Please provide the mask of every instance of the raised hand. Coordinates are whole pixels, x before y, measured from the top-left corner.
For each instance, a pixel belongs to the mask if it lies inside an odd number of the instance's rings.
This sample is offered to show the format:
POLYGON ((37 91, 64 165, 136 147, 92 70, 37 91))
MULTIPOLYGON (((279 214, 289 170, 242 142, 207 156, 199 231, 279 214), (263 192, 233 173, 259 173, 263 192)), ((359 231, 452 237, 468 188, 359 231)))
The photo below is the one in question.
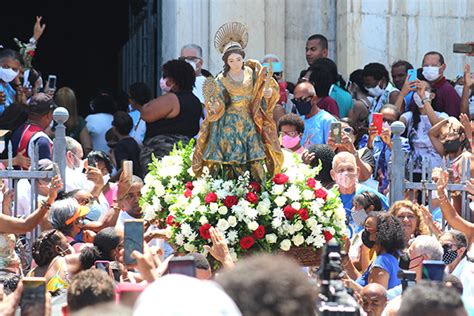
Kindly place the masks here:
POLYGON ((63 189, 64 185, 59 175, 55 175, 51 180, 49 186, 49 190, 47 202, 50 204, 51 204, 56 200, 58 192, 63 189))
POLYGON ((36 18, 36 22, 34 26, 33 35, 33 37, 37 42, 39 39, 42 35, 46 26, 46 24, 41 25, 42 16, 37 16, 36 18))
POLYGON ((26 151, 26 149, 22 149, 24 150, 19 151, 16 156, 12 159, 12 164, 15 166, 17 166, 23 169, 28 169, 31 165, 31 159, 23 155, 26 151))
POLYGON ((205 245, 204 248, 217 260, 227 267, 233 266, 233 262, 226 242, 223 235, 217 228, 211 227, 209 231, 211 236, 212 247, 205 245))

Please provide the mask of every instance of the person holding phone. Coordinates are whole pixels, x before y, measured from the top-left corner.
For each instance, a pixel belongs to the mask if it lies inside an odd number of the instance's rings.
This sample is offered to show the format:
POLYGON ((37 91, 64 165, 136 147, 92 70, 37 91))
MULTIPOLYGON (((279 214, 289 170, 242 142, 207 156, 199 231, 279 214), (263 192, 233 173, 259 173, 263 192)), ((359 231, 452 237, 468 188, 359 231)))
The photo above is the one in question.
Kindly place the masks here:
MULTIPOLYGON (((374 185, 378 187, 378 191, 384 194, 388 192, 387 190, 389 181, 388 174, 388 162, 390 161, 392 146, 392 136, 390 126, 392 123, 399 120, 400 113, 397 107, 392 104, 385 104, 380 111, 381 121, 379 122, 375 121, 370 124, 368 134, 362 136, 359 144, 359 148, 367 147, 368 149, 372 151, 375 162, 372 179, 379 183, 374 185)), ((402 137, 402 150, 408 153, 410 149, 407 139, 402 137)), ((379 113, 375 113, 375 115, 379 115, 379 113)))
MULTIPOLYGON (((433 145, 427 133, 432 127, 441 121, 450 117, 445 113, 435 111, 436 105, 436 94, 428 81, 418 81, 417 79, 412 87, 407 79, 404 86, 404 90, 408 89, 415 92, 413 98, 416 105, 407 112, 401 115, 400 121, 405 124, 407 138, 411 149, 408 155, 408 165, 413 164, 414 179, 413 180, 417 182, 421 181, 421 174, 423 166, 422 160, 425 157, 429 158, 430 162, 428 169, 433 169, 442 166, 443 162, 441 157, 433 145)), ((421 201, 421 195, 419 200, 421 201)))

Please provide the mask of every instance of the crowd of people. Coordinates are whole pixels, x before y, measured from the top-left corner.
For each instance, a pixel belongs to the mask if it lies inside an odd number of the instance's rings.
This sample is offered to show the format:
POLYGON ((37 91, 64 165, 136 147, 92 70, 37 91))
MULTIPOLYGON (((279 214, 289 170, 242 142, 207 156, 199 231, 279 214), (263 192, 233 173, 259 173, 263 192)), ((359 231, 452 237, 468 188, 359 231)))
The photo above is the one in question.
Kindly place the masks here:
MULTIPOLYGON (((158 159, 168 154, 178 142, 186 143, 197 137, 207 113, 202 89, 205 79, 213 75, 203 68, 204 59, 200 45, 190 44, 183 47, 179 58, 168 61, 162 66, 161 95, 156 97, 147 83, 137 82, 128 88, 128 106, 124 107, 109 93, 101 92, 90 100, 90 114, 83 119, 78 113, 79 105, 72 87, 50 89, 32 64, 32 57, 45 27, 38 16, 34 29, 34 35, 20 52, 7 48, 0 49, 0 129, 11 131, 6 137, 12 141, 15 169, 29 170, 35 149, 39 156, 38 171, 53 170, 52 145, 56 127, 52 119, 53 110, 59 106, 68 109, 69 119, 66 123, 66 158, 65 185, 59 176, 39 180, 36 189, 39 208, 31 210, 31 183, 25 178, 9 189, 6 180, 1 184, 2 210, 0 217, 0 280, 4 287, 0 300, 0 315, 15 315, 24 289, 22 277, 44 277, 46 281, 46 314, 81 315, 144 315, 154 313, 170 315, 315 315, 320 300, 320 286, 312 273, 284 256, 267 254, 233 262, 222 232, 215 228, 210 229, 212 243, 206 249, 208 254, 192 253, 196 267, 196 278, 167 273, 169 260, 177 255, 154 222, 146 223, 144 252, 132 253, 137 265, 129 266, 124 263, 124 222, 142 218, 141 191, 153 155, 158 159), (133 161, 133 177, 125 176, 124 161, 133 161), (95 267, 97 262, 110 262, 110 274, 95 267), (35 240, 31 232, 38 227, 41 232, 35 240), (220 263, 221 270, 212 269, 214 262, 220 263)), ((468 254, 474 237, 474 224, 461 216, 461 195, 455 191, 448 195, 446 185, 460 182, 463 160, 471 160, 472 132, 470 114, 474 100, 469 66, 452 82, 443 76, 447 66, 441 52, 427 52, 416 69, 409 61, 397 60, 390 67, 374 62, 352 72, 346 82, 338 72, 336 63, 328 58, 328 41, 322 34, 309 36, 306 45, 307 66, 293 84, 285 76, 283 64, 274 53, 261 59, 264 66, 271 67, 279 88, 279 101, 272 114, 282 149, 299 154, 305 163, 321 169, 317 178, 326 189, 337 189, 346 213, 348 229, 341 256, 342 280, 367 315, 444 315, 473 313, 474 285, 474 259, 468 254), (387 197, 390 186, 389 164, 393 147, 390 124, 402 121, 407 126, 402 138, 402 148, 413 171, 413 182, 424 180, 423 170, 428 170, 438 189, 429 193, 431 204, 423 205, 425 191, 416 192, 411 198, 390 204, 387 197), (443 261, 445 265, 444 279, 437 282, 424 280, 423 263, 427 260, 443 261), (405 290, 399 271, 412 271, 417 284, 405 290), (334 126, 340 126, 340 137, 334 133, 334 126)), ((240 80, 229 75, 234 60, 225 54, 223 75, 231 82, 240 80)), ((468 181, 463 189, 474 195, 474 182, 468 181)))

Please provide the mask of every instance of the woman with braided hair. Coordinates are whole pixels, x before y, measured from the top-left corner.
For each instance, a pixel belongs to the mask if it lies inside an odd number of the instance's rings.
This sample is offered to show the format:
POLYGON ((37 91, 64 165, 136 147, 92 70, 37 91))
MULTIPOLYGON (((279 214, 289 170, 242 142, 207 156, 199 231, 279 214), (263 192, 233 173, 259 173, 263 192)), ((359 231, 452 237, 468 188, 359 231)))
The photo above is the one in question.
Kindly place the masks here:
POLYGON ((32 255, 37 265, 27 276, 45 277, 47 282, 46 287, 51 294, 56 295, 66 290, 69 286, 71 274, 76 273, 80 270, 79 254, 71 254, 74 252, 72 248, 69 244, 66 237, 59 230, 55 230, 44 231, 33 244, 32 249, 32 255))

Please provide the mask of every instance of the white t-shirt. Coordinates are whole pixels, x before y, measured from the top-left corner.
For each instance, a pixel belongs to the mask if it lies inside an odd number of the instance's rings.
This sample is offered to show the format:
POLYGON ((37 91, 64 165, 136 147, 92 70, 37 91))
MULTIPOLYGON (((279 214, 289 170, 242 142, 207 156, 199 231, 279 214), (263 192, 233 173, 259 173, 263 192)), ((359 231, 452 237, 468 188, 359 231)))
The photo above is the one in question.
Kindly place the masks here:
POLYGON ((453 270, 452 274, 460 280, 463 285, 463 292, 462 296, 464 300, 468 302, 474 300, 474 263, 469 261, 464 257, 458 264, 454 270, 453 270))
POLYGON ((196 77, 195 86, 193 89, 193 94, 200 100, 201 104, 204 104, 205 102, 203 92, 203 85, 206 79, 207 78, 201 75, 196 77))
POLYGON ((123 231, 124 227, 124 222, 127 220, 135 220, 138 218, 133 217, 127 213, 128 212, 122 210, 120 213, 115 227, 123 231))
POLYGON ((112 127, 113 116, 111 114, 101 113, 96 114, 92 114, 87 116, 85 120, 86 122, 86 126, 91 136, 92 140, 93 150, 96 151, 102 151, 109 154, 110 149, 107 144, 105 137, 106 132, 112 127))
MULTIPOLYGON (((429 131, 432 126, 427 115, 420 115, 420 120, 416 130, 413 129, 413 113, 410 111, 401 115, 401 118, 407 123, 408 139, 413 148, 413 149, 409 154, 409 161, 413 161, 414 165, 413 171, 418 173, 422 171, 422 161, 423 157, 428 157, 431 162, 431 168, 442 167, 442 158, 436 151, 428 135, 429 131)), ((449 117, 445 112, 435 112, 435 113, 439 118, 444 119, 449 117)))
POLYGON ((91 192, 94 186, 93 182, 88 180, 86 174, 74 170, 68 167, 66 167, 65 171, 65 175, 66 179, 65 180, 66 184, 65 186, 66 192, 70 192, 70 191, 79 189, 80 190, 84 190, 88 192, 91 192))
MULTIPOLYGON (((17 207, 17 216, 27 216, 32 213, 31 204, 31 185, 28 179, 20 179, 17 184, 16 190, 17 192, 17 201, 16 199, 17 207)), ((38 205, 40 205, 41 201, 46 200, 46 197, 38 194, 38 205)))
POLYGON ((128 114, 132 117, 133 123, 133 127, 129 134, 129 136, 135 139, 137 143, 141 146, 143 142, 146 132, 146 122, 140 119, 140 113, 137 109, 132 111, 128 114))

